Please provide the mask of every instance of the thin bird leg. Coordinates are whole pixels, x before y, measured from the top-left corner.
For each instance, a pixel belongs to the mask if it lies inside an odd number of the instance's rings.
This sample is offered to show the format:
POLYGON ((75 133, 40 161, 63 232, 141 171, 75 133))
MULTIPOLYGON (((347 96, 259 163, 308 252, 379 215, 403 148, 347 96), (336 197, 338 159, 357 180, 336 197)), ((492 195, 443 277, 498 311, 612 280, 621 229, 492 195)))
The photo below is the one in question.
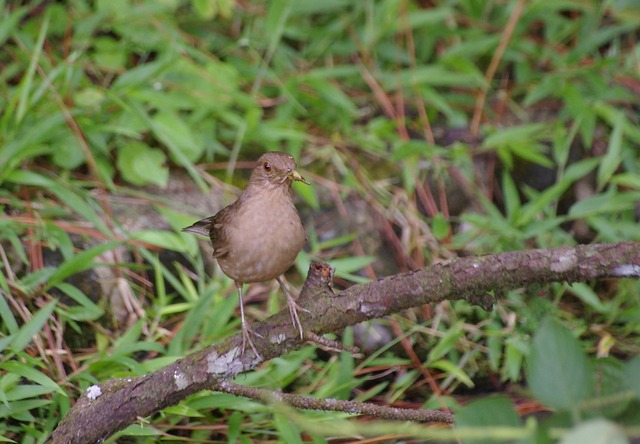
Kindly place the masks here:
POLYGON ((257 350, 250 336, 253 334, 259 335, 253 331, 246 321, 244 311, 243 300, 242 283, 236 283, 239 299, 240 308, 241 314, 241 321, 243 338, 242 339, 242 346, 243 354, 246 347, 247 342, 255 354, 258 359, 263 360, 260 354, 257 350))
POLYGON ((309 311, 299 306, 287 287, 284 280, 282 276, 277 276, 276 278, 281 287, 285 293, 287 297, 287 302, 291 317, 293 325, 299 330, 301 340, 303 337, 303 330, 298 314, 298 309, 309 313, 309 311))

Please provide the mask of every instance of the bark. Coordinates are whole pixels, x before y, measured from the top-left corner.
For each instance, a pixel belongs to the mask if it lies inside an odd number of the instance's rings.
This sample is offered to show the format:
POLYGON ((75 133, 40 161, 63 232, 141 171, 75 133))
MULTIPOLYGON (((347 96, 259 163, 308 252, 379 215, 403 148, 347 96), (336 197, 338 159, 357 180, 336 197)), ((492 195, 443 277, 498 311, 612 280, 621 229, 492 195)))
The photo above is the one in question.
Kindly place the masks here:
MULTIPOLYGON (((612 244, 599 244, 543 250, 518 251, 485 256, 461 258, 427 267, 418 271, 395 275, 366 284, 356 285, 336 294, 331 287, 333 270, 326 264, 312 263, 298 302, 308 312, 300 311, 300 318, 305 330, 319 335, 342 330, 347 326, 432 302, 463 299, 490 309, 495 299, 508 290, 534 283, 575 282, 607 278, 640 277, 640 242, 624 242, 612 244)), ((188 396, 204 389, 215 389, 224 381, 253 368, 261 362, 250 349, 241 354, 241 334, 189 355, 155 372, 143 376, 109 380, 99 385, 100 394, 91 396, 86 393, 79 399, 48 440, 52 443, 92 443, 101 441, 136 421, 177 403, 188 396)), ((260 336, 253 340, 265 360, 280 356, 304 345, 292 323, 287 309, 252 326, 260 336)))

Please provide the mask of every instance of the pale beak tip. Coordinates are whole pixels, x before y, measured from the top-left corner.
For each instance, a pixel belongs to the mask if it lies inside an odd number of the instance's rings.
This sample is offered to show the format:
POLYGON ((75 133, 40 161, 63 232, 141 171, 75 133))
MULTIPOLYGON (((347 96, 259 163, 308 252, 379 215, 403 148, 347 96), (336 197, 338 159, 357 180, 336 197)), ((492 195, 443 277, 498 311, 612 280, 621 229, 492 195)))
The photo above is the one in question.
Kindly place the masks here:
POLYGON ((293 180, 302 182, 308 185, 310 185, 310 183, 303 178, 298 172, 294 170, 291 174, 291 176, 293 180))

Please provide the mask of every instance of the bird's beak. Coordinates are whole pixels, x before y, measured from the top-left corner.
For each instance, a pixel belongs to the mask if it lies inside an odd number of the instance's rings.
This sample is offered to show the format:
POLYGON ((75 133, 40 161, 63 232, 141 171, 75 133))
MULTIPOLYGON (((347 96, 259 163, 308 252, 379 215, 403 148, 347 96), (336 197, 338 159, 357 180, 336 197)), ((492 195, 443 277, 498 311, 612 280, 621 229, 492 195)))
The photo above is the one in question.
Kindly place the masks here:
POLYGON ((305 180, 297 171, 293 170, 290 174, 289 177, 293 180, 302 182, 308 185, 310 185, 310 183, 305 180))

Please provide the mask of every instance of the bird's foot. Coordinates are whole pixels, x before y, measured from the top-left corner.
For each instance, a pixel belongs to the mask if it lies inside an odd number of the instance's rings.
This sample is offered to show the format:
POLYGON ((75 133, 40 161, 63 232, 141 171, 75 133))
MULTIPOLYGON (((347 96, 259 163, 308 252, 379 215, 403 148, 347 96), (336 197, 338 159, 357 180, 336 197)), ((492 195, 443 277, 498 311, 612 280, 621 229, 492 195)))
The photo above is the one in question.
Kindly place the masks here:
POLYGON ((252 335, 259 336, 257 337, 263 338, 263 336, 253 330, 246 321, 245 322, 243 318, 242 327, 242 348, 243 354, 246 349, 246 345, 248 344, 258 359, 263 360, 262 356, 257 350, 251 338, 252 335))
POLYGON ((296 302, 294 298, 287 294, 287 302, 289 309, 293 325, 297 328, 300 334, 300 338, 303 339, 303 335, 304 335, 302 326, 298 315, 298 311, 300 310, 305 312, 310 313, 310 311, 299 306, 296 302))
POLYGON ((303 329, 298 315, 299 310, 310 313, 310 311, 299 306, 296 302, 296 300, 288 289, 284 279, 282 276, 277 276, 276 278, 287 298, 287 302, 289 309, 293 325, 297 328, 300 334, 300 338, 303 339, 304 335, 303 329))

